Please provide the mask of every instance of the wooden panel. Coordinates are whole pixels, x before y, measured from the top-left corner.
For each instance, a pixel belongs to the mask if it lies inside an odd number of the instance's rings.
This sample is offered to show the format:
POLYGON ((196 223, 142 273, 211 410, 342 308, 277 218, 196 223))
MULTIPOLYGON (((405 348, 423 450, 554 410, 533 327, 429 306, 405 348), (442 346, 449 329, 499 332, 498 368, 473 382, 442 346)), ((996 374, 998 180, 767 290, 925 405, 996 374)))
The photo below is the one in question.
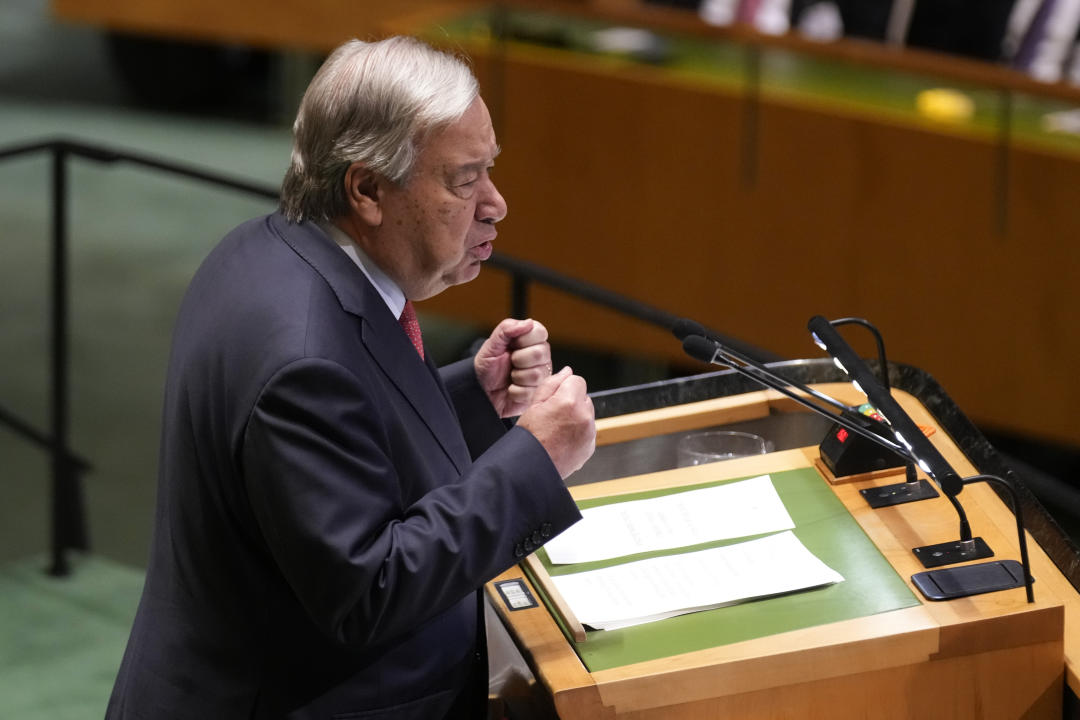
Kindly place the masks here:
POLYGON ((803 720, 833 720, 870 717, 883 720, 907 720, 911 718, 940 718, 982 720, 1009 720, 1060 717, 1061 676, 1049 681, 1060 662, 1060 642, 1027 647, 1021 652, 986 653, 976 658, 895 667, 807 683, 738 694, 718 702, 714 700, 701 700, 676 706, 629 712, 616 716, 628 720, 700 720, 714 718, 784 719, 796 716, 803 720))
POLYGON ((486 591, 504 624, 511 628, 515 642, 541 684, 551 693, 562 717, 614 718, 610 709, 604 710, 594 681, 562 634, 552 617, 543 606, 519 611, 508 611, 493 584, 503 580, 516 579, 524 582, 536 598, 540 596, 519 567, 515 567, 501 574, 486 586, 486 591))
MULTIPOLYGON (((1080 355, 1080 336, 1072 327, 1080 312, 1080 294, 1071 291, 1080 248, 1072 239, 1080 222, 1080 159, 1073 153, 1049 153, 1028 142, 999 147, 998 138, 815 97, 811 92, 765 95, 751 108, 741 88, 652 67, 511 43, 504 49, 468 44, 504 150, 495 177, 510 206, 496 248, 688 317, 787 357, 815 356, 804 324, 812 314, 865 316, 883 329, 892 359, 924 368, 938 379, 977 423, 1080 445, 1080 377, 1070 371, 1070 359, 1080 355)), ((326 50, 349 37, 439 27, 433 20, 482 3, 405 0, 397 3, 270 2, 52 0, 57 16, 123 29, 270 46, 326 50)), ((859 42, 815 46, 795 38, 768 38, 705 27, 685 14, 641 11, 632 0, 582 1, 617 20, 640 21, 689 33, 822 57, 937 74, 943 79, 1077 101, 1076 89, 1042 86, 1006 70, 929 53, 897 52, 859 42)), ((695 368, 667 333, 551 291, 535 289, 531 313, 548 325, 555 343, 629 352, 695 368)), ((425 303, 425 310, 490 328, 507 312, 506 280, 489 269, 478 280, 425 303)))
POLYGON ((416 13, 438 7, 441 13, 477 4, 442 0, 396 0, 392 3, 370 2, 340 2, 336 0, 289 0, 272 2, 196 0, 51 0, 51 9, 54 15, 67 21, 84 22, 121 31, 142 33, 186 40, 246 44, 259 47, 308 50, 326 52, 354 36, 363 39, 384 36, 386 24, 408 13, 416 13))
POLYGON ((713 425, 762 418, 769 414, 768 394, 763 391, 727 398, 718 398, 670 408, 663 408, 600 419, 596 421, 597 432, 596 445, 602 446, 656 435, 708 427, 713 425))
MULTIPOLYGON (((980 139, 857 112, 765 97, 759 108, 752 183, 748 183, 744 158, 743 98, 731 91, 683 83, 653 69, 568 62, 563 53, 510 49, 496 81, 484 74, 489 64, 478 62, 505 149, 495 176, 511 208, 497 244, 500 252, 530 260, 704 323, 789 358, 817 355, 804 326, 811 315, 868 317, 884 331, 891 359, 925 368, 946 386, 973 419, 982 424, 1072 443, 1080 442, 1080 380, 1069 373, 1067 359, 1080 353, 1080 338, 1070 320, 1080 315, 1080 294, 1069 292, 1080 249, 1068 239, 1080 223, 1080 204, 1071 201, 1067 190, 1080 184, 1080 161, 1018 146, 1009 150, 1009 176, 1001 175, 1001 151, 994 138, 980 139)), ((531 314, 544 320, 558 343, 585 345, 688 364, 669 334, 551 291, 535 290, 531 314)), ((463 317, 498 314, 479 287, 431 302, 434 308, 463 317)), ((874 347, 853 333, 857 348, 870 355, 874 347)))

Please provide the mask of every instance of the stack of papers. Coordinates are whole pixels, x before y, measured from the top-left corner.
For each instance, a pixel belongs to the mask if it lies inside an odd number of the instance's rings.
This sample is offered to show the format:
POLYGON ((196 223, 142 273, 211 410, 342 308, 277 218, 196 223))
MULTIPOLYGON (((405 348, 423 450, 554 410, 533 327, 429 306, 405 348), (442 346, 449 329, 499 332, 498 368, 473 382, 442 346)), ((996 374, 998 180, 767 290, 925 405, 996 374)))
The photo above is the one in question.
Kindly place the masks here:
POLYGON ((583 510, 583 520, 544 546, 551 561, 556 564, 594 561, 657 550, 665 550, 718 540, 772 533, 765 537, 728 546, 640 560, 598 570, 552 576, 552 581, 579 621, 594 629, 615 629, 744 601, 843 581, 843 577, 812 555, 791 531, 794 525, 767 475, 749 480, 643 500, 614 504, 583 510))
POLYGON ((793 529, 795 525, 774 488, 770 477, 766 475, 746 480, 697 490, 674 493, 650 499, 616 503, 583 510, 580 521, 543 546, 553 564, 572 564, 610 559, 640 553, 684 547, 703 543, 793 529))
POLYGON ((718 607, 736 602, 794 591, 842 581, 842 577, 809 552, 791 531, 724 547, 627 563, 604 569, 551 577, 558 590, 582 624, 598 630, 616 629, 718 607))

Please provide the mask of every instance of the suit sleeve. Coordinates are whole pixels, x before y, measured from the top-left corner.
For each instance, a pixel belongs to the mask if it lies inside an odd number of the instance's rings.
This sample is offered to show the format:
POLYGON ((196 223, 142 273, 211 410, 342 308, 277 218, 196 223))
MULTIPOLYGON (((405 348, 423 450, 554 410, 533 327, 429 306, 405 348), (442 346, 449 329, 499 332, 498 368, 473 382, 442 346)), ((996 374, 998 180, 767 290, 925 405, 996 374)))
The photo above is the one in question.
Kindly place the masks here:
MULTIPOLYGON (((523 539, 554 536, 581 516, 540 442, 524 429, 514 428, 502 435, 459 477, 451 468, 430 489, 409 502, 402 491, 414 480, 399 476, 394 455, 404 450, 391 440, 394 408, 385 408, 357 377, 332 361, 305 359, 283 368, 264 387, 247 422, 241 456, 248 500, 272 556, 313 621, 331 637, 342 643, 366 645, 391 639, 444 610, 520 559, 523 539)), ((421 454, 431 447, 404 448, 421 454)))
POLYGON ((491 403, 490 399, 480 384, 476 376, 473 358, 470 357, 440 368, 440 374, 449 394, 460 423, 468 447, 473 458, 477 458, 504 434, 509 426, 507 422, 498 415, 491 403))

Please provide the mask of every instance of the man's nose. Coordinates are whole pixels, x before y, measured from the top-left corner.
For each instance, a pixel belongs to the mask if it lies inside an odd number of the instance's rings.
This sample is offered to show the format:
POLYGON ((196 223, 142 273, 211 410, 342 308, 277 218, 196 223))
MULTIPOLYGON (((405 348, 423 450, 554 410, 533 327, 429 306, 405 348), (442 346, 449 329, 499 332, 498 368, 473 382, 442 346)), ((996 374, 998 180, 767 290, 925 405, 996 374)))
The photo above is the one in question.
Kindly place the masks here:
POLYGON ((491 224, 496 223, 504 219, 508 211, 506 202, 492 180, 488 177, 482 196, 477 204, 477 220, 491 224))

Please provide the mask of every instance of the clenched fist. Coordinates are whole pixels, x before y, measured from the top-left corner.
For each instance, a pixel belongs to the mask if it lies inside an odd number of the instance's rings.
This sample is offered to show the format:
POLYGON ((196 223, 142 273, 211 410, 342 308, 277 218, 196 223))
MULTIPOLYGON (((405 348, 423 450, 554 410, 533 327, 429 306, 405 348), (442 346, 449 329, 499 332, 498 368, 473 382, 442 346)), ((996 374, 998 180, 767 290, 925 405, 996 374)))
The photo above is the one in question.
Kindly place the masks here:
POLYGON ((526 429, 536 437, 548 453, 563 479, 581 467, 594 452, 596 436, 595 417, 592 401, 587 394, 586 382, 567 367, 545 380, 536 390, 531 406, 521 416, 517 425, 526 429))
POLYGON ((540 322, 530 319, 525 320, 505 319, 497 326, 478 352, 474 360, 474 365, 478 379, 500 417, 512 417, 520 414, 529 407, 539 386, 551 375, 551 356, 547 330, 540 322))

